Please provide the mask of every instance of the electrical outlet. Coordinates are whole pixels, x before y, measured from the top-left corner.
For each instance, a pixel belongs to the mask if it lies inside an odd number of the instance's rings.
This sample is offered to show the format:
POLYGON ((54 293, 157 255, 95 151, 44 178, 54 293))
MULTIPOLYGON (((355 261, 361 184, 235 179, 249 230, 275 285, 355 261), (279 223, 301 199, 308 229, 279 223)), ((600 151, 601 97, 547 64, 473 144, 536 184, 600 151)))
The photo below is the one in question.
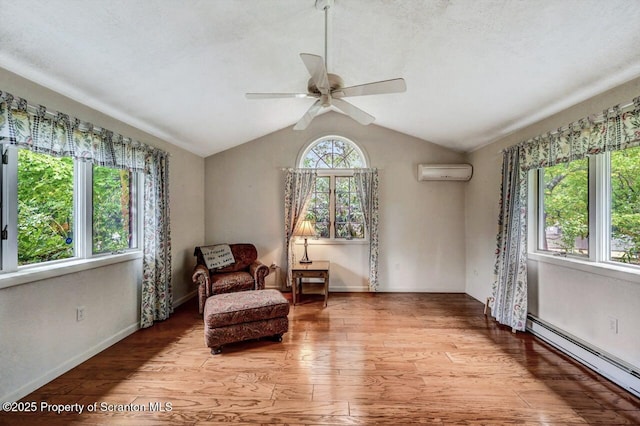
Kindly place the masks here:
POLYGON ((608 317, 609 325, 609 331, 614 334, 618 334, 618 319, 610 316, 608 317))
POLYGON ((85 318, 85 308, 84 306, 80 306, 78 307, 77 308, 77 321, 83 321, 85 318))

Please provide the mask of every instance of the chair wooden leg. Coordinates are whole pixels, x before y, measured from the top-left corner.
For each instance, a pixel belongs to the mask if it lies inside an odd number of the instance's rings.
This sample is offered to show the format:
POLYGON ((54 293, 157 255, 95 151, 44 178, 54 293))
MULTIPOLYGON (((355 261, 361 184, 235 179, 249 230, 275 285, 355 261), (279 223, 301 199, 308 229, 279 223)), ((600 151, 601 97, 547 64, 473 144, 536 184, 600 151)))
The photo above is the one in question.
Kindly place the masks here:
POLYGON ((486 317, 489 308, 489 304, 492 298, 491 297, 487 297, 484 307, 484 314, 486 317))
POLYGON ((223 346, 218 346, 211 349, 211 354, 214 355, 220 354, 222 351, 223 346))

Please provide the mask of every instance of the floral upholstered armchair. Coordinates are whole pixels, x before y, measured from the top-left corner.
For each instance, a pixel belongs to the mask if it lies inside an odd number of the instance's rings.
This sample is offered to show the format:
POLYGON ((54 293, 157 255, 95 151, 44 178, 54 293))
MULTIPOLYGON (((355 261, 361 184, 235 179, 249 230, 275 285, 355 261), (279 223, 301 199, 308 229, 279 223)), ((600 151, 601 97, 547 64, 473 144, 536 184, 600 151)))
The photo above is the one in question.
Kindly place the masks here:
POLYGON ((254 244, 221 244, 213 246, 195 247, 196 265, 192 277, 193 282, 198 284, 199 312, 203 313, 205 303, 207 298, 216 294, 265 289, 265 278, 269 273, 269 267, 257 260, 257 250, 254 244), (221 255, 217 259, 211 260, 214 255, 221 255))

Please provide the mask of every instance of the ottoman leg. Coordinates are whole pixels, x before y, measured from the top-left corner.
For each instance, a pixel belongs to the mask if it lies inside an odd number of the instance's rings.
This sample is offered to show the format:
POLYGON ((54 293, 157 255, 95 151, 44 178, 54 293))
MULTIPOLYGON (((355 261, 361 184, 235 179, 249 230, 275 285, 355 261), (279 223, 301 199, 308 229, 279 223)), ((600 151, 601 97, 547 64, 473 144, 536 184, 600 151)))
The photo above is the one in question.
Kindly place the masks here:
POLYGON ((276 334, 271 337, 272 341, 277 342, 282 342, 282 334, 276 334))
POLYGON ((217 346, 211 349, 211 354, 214 355, 220 354, 222 351, 223 346, 221 345, 222 346, 217 346))

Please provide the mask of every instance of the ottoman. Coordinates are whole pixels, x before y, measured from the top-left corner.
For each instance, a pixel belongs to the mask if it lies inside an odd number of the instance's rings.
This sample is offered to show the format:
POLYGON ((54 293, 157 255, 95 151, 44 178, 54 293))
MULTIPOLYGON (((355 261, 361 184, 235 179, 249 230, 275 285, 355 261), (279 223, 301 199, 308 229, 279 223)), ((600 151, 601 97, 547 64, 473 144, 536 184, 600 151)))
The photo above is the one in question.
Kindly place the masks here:
POLYGON ((289 303, 279 291, 274 289, 255 290, 213 295, 206 300, 204 311, 204 333, 206 345, 211 348, 211 353, 216 354, 220 353, 224 344, 263 337, 271 337, 277 341, 282 341, 282 334, 288 331, 288 323, 289 303))

